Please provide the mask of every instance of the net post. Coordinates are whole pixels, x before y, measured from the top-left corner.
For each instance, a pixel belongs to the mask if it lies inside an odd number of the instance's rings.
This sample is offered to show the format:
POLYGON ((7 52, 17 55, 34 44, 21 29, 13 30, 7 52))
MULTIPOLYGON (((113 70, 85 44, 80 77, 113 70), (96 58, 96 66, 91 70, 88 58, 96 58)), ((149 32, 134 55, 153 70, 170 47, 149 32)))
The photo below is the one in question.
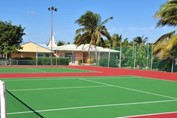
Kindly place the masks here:
POLYGON ((6 118, 6 94, 5 93, 6 89, 5 82, 1 81, 0 82, 0 98, 1 102, 0 100, 1 104, 1 118, 6 118))

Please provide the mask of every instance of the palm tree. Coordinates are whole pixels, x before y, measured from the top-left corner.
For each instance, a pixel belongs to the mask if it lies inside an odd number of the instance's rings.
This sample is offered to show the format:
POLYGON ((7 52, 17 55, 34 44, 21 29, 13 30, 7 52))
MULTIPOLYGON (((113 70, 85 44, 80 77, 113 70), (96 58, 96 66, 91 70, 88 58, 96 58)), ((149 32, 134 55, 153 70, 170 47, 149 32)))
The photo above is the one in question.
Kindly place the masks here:
MULTIPOLYGON (((147 57, 146 54, 146 50, 145 43, 147 42, 148 38, 143 36, 138 36, 134 38, 133 41, 133 62, 134 60, 133 64, 135 69, 136 65, 137 65, 141 68, 145 66, 145 63, 144 63, 147 57)), ((148 68, 148 65, 147 66, 148 68)))
MULTIPOLYGON (((118 49, 120 46, 122 39, 122 35, 117 34, 114 34, 113 33, 111 42, 108 40, 107 39, 105 40, 104 41, 106 45, 107 46, 108 46, 114 49, 118 49)), ((103 46, 101 44, 98 46, 103 46)))
POLYGON ((175 31, 171 31, 173 32, 170 32, 161 36, 154 44, 153 47, 153 51, 157 58, 162 59, 166 61, 171 61, 171 72, 173 72, 174 62, 177 57, 177 34, 175 34, 175 31))
POLYGON ((112 46, 114 49, 121 46, 122 39, 122 35, 116 34, 115 33, 112 37, 113 42, 112 45, 112 46))
POLYGON ((139 37, 141 36, 137 36, 137 37, 133 39, 134 43, 139 46, 142 45, 144 45, 147 41, 148 38, 143 36, 139 37))
MULTIPOLYGON (((177 57, 177 33, 175 36, 175 31, 162 35, 153 45, 154 49, 153 50, 157 57, 163 59, 167 60, 171 60, 172 65, 171 70, 173 73, 173 65, 174 61, 177 57)), ((176 26, 177 24, 177 0, 169 0, 164 4, 163 4, 159 10, 155 15, 154 17, 156 18, 160 18, 159 23, 158 21, 157 26, 163 26, 167 25, 172 26, 176 26)))
POLYGON ((163 26, 167 25, 172 26, 176 26, 177 24, 177 0, 168 0, 167 2, 160 7, 159 11, 157 11, 154 17, 157 18, 159 18, 160 19, 158 23, 157 22, 157 26, 163 26))
POLYGON ((122 41, 121 46, 123 47, 130 46, 130 41, 129 43, 128 38, 126 38, 122 41))
POLYGON ((106 37, 108 40, 112 41, 110 34, 108 32, 106 26, 105 28, 105 24, 110 20, 114 18, 112 17, 111 17, 103 21, 101 21, 101 16, 99 14, 93 13, 92 11, 88 11, 83 15, 77 20, 76 19, 76 23, 80 25, 81 26, 83 27, 76 30, 76 34, 78 35, 76 41, 75 40, 76 45, 80 46, 78 45, 89 43, 90 45, 94 45, 96 46, 100 44, 101 43, 104 45, 102 46, 106 46, 105 42, 104 41, 102 36, 106 37))
POLYGON ((163 51, 161 50, 167 48, 165 47, 164 47, 169 39, 175 34, 175 31, 174 31, 167 33, 163 35, 159 38, 157 40, 153 45, 153 51, 157 56, 157 57, 161 58, 163 55, 161 51, 163 51))
POLYGON ((57 44, 57 46, 61 46, 65 44, 65 42, 60 40, 59 40, 57 44))

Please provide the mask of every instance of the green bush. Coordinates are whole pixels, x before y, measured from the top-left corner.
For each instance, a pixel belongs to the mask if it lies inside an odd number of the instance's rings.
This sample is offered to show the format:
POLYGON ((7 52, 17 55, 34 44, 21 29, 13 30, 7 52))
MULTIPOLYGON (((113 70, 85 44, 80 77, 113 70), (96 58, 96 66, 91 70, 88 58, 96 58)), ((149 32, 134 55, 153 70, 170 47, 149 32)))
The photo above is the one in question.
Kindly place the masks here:
POLYGON ((57 64, 60 65, 69 65, 70 59, 68 58, 58 58, 57 60, 57 64))
POLYGON ((107 67, 108 65, 108 60, 105 58, 101 58, 99 64, 101 66, 107 67))
POLYGON ((25 57, 23 58, 16 58, 12 59, 12 65, 35 65, 36 63, 36 62, 33 58, 29 57, 25 57))
POLYGON ((78 60, 78 65, 81 65, 82 64, 82 60, 78 60))
MULTIPOLYGON (((111 57, 109 63, 109 67, 118 67, 118 63, 115 58, 111 57)), ((107 58, 103 58, 101 59, 100 60, 99 65, 101 66, 108 67, 108 59, 107 58)))
MULTIPOLYGON (((108 53, 101 53, 101 57, 99 61, 99 65, 101 66, 108 67, 108 53)), ((117 55, 116 55, 113 53, 110 54, 109 67, 118 67, 118 64, 117 55)))
MULTIPOLYGON (((58 59, 54 58, 52 60, 52 65, 69 65, 69 63, 70 59, 68 58, 56 58, 58 59), (56 63, 56 61, 57 61, 57 62, 56 63)), ((38 58, 38 65, 50 65, 51 63, 51 59, 49 58, 38 58)))
POLYGON ((50 65, 51 63, 51 59, 49 58, 38 58, 37 63, 37 65, 50 65))
POLYGON ((111 68, 112 67, 118 67, 118 60, 117 62, 116 58, 112 57, 111 56, 109 64, 111 68))

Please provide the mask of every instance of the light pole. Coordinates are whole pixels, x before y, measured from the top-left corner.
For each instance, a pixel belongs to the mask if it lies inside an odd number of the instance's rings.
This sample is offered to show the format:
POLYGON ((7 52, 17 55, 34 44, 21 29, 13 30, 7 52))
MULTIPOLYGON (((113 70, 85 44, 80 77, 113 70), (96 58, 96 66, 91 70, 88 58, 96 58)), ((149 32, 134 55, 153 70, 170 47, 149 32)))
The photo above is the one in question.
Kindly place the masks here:
POLYGON ((52 7, 49 7, 48 9, 51 13, 51 35, 50 39, 51 47, 51 58, 50 56, 51 60, 51 66, 52 64, 52 59, 53 45, 53 38, 52 40, 53 32, 53 13, 57 11, 57 7, 56 9, 53 5, 52 7))

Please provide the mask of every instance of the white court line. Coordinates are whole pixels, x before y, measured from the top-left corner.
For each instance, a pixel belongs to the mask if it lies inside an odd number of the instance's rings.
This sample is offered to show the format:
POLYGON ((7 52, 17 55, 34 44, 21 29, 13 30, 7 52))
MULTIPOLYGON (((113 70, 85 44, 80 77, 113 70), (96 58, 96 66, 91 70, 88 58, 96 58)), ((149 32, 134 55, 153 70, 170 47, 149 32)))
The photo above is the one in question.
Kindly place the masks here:
POLYGON ((91 80, 80 78, 80 80, 81 80, 89 82, 96 83, 102 85, 114 87, 128 90, 137 92, 142 93, 153 95, 163 97, 165 98, 177 100, 177 98, 169 96, 159 94, 145 91, 141 90, 139 90, 131 88, 121 86, 109 84, 101 82, 91 80))
POLYGON ((147 116, 160 115, 170 114, 177 113, 177 111, 172 111, 174 112, 170 112, 156 113, 148 114, 136 115, 128 116, 116 117, 117 118, 128 118, 126 117, 130 118, 133 117, 131 118, 136 117, 147 116))
POLYGON ((27 89, 12 89, 8 91, 12 92, 25 91, 35 91, 48 90, 55 90, 68 89, 74 89, 87 88, 96 88, 107 87, 109 86, 80 86, 76 87, 60 87, 46 88, 41 88, 27 89))
MULTIPOLYGON (((153 101, 141 102, 127 103, 112 104, 95 105, 87 106, 70 107, 63 108, 49 109, 41 110, 37 110, 35 111, 39 113, 43 112, 46 112, 59 111, 73 110, 82 109, 94 108, 109 107, 121 106, 134 105, 150 104, 162 103, 171 102, 176 102, 177 100, 165 100, 161 101, 153 101)), ((23 114, 27 113, 31 113, 34 111, 25 111, 21 112, 12 112, 6 114, 8 115, 23 114)))
MULTIPOLYGON (((42 77, 38 77, 27 79, 15 79, 17 78, 13 79, 15 78, 11 79, 13 78, 3 79, 4 80, 9 82, 20 81, 42 81, 40 80, 46 81, 44 80, 48 81, 51 80, 49 81, 63 80, 77 80, 81 77, 64 77, 60 76, 62 77, 44 77, 40 78, 42 77)), ((123 79, 120 77, 125 77, 123 76, 114 76, 119 78, 106 78, 98 77, 101 79, 123 79)), ((91 77, 92 79, 99 79, 97 77, 95 78, 91 77)), ((86 77, 86 78, 90 78, 90 77, 86 77)))
POLYGON ((48 80, 53 81, 59 80, 57 81, 62 80, 78 80, 79 77, 73 77, 75 78, 71 77, 41 77, 43 78, 39 77, 37 77, 33 78, 33 77, 29 79, 15 79, 17 78, 13 79, 12 78, 8 79, 10 78, 6 79, 2 79, 9 82, 22 81, 26 81, 24 82, 29 81, 42 81, 40 80, 44 81, 47 80, 45 81, 50 81, 48 80))
MULTIPOLYGON (((33 81, 48 80, 74 80, 72 79, 77 80, 81 77, 74 76, 72 77, 66 77, 60 76, 62 77, 44 77, 40 78, 42 77, 38 77, 27 79, 18 79, 14 78, 16 79, 12 78, 14 79, 10 78, 4 80, 8 81, 33 81)), ((101 79, 123 79, 120 77, 125 77, 123 76, 112 76, 114 77, 118 77, 116 78, 99 77, 95 77, 93 78, 92 76, 90 77, 89 76, 85 77, 85 78, 98 79, 98 78, 101 79)), ((131 75, 130 77, 132 77, 131 75)))

